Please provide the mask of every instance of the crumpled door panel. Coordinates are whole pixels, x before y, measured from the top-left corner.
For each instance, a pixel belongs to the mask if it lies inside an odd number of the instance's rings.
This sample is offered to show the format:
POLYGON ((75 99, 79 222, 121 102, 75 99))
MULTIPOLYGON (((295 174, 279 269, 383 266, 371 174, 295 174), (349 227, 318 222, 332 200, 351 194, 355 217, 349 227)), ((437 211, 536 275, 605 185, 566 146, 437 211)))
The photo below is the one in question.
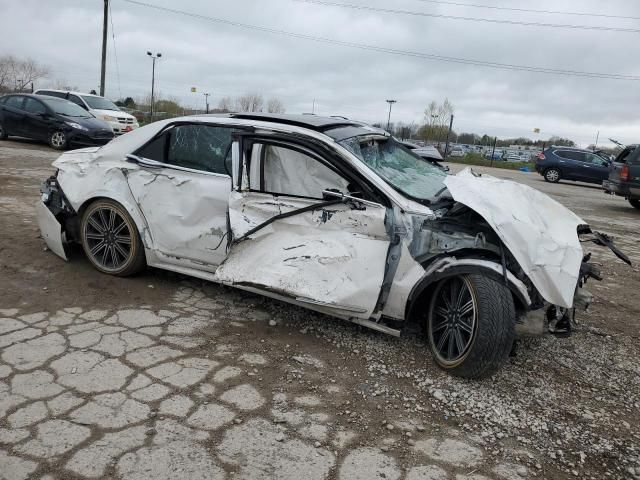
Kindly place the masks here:
MULTIPOLYGON (((277 220, 253 234, 245 240, 233 245, 226 260, 216 271, 216 277, 220 282, 257 288, 282 295, 302 304, 321 306, 343 316, 369 318, 374 310, 382 284, 389 240, 384 227, 386 208, 367 205, 365 210, 355 210, 345 203, 277 220)), ((245 233, 275 215, 308 206, 319 201, 311 199, 296 199, 272 196, 272 203, 268 202, 265 194, 232 192, 229 209, 231 228, 235 238, 239 238, 245 233), (272 212, 269 216, 265 209, 272 212)))

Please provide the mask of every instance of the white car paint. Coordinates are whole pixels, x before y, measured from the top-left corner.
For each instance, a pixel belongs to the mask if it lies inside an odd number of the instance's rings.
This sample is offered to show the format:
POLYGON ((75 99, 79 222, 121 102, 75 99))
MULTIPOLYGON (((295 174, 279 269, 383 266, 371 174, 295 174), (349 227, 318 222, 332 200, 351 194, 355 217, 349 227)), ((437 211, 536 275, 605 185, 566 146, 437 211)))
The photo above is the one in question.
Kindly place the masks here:
MULTIPOLYGON (((381 314, 403 321, 410 292, 429 273, 408 253, 415 224, 437 218, 437 213, 426 206, 407 198, 391 187, 355 156, 328 136, 305 128, 270 122, 211 116, 176 119, 155 123, 118 138, 101 148, 90 148, 64 153, 53 165, 60 170, 57 179, 73 209, 78 212, 86 202, 97 197, 112 198, 124 206, 138 226, 149 265, 232 285, 343 318, 356 319, 379 318, 381 314), (175 170, 151 169, 126 161, 126 155, 133 152, 166 126, 175 120, 243 126, 251 125, 259 132, 295 133, 322 141, 384 194, 394 207, 397 222, 407 233, 400 246, 397 269, 383 311, 375 312, 375 305, 385 272, 385 258, 390 242, 384 221, 391 209, 367 204, 365 210, 348 210, 343 204, 276 222, 237 244, 226 255, 226 212, 228 208, 232 234, 237 238, 273 215, 301 206, 309 200, 276 200, 270 195, 248 192, 250 177, 244 168, 242 180, 234 177, 243 160, 235 144, 233 150, 234 178, 175 170), (323 222, 322 215, 330 215, 331 219, 323 222), (208 184, 217 191, 209 191, 208 184)), ((552 304, 571 307, 582 252, 576 235, 576 226, 584 222, 568 210, 541 193, 518 184, 488 177, 477 178, 466 171, 456 176, 448 176, 445 182, 454 199, 479 213, 495 230, 544 298, 552 304), (541 213, 547 210, 549 219, 541 213)), ((522 282, 509 272, 509 279, 516 289, 522 289, 522 282)), ((501 265, 487 261, 485 266, 499 273, 501 265)), ((453 256, 441 269, 447 269, 460 261, 453 256)), ((49 234, 44 240, 51 246, 54 241, 49 234)))
POLYGON ((572 212, 548 196, 526 185, 485 175, 475 176, 470 169, 466 168, 454 176, 448 176, 445 182, 454 199, 468 206, 481 215, 493 228, 534 284, 545 300, 552 304, 568 308, 573 305, 573 299, 583 255, 583 250, 576 234, 577 226, 587 224, 572 212))

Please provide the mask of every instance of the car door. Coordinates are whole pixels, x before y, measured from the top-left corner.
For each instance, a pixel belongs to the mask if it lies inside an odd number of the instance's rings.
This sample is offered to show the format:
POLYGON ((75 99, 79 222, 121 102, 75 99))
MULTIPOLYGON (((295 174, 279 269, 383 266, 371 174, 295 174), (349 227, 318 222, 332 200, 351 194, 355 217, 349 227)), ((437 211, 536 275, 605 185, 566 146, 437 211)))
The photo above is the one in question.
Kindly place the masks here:
POLYGON ((564 150, 560 149, 555 151, 554 153, 559 159, 559 165, 561 169, 563 178, 570 180, 581 180, 584 173, 582 169, 582 165, 584 161, 584 156, 582 152, 570 150, 564 150))
POLYGON ((237 148, 238 158, 234 160, 234 190, 230 195, 229 218, 232 240, 228 257, 214 274, 220 282, 257 291, 344 318, 370 318, 375 309, 382 285, 390 242, 385 227, 386 207, 373 201, 345 200, 342 195, 359 189, 357 178, 341 172, 324 156, 306 146, 290 141, 276 141, 258 137, 251 139, 244 138, 237 148))
POLYGON ((51 121, 47 107, 40 101, 31 97, 26 97, 23 105, 24 113, 25 111, 24 124, 25 134, 31 138, 44 140, 48 139, 49 127, 51 121))
POLYGON ((3 127, 6 133, 12 135, 25 135, 24 121, 25 115, 23 108, 24 96, 20 95, 12 95, 7 97, 2 107, 3 109, 3 127))
POLYGON ((225 160, 230 158, 231 136, 232 130, 227 127, 208 124, 182 122, 168 127, 148 143, 127 158, 136 165, 127 174, 129 187, 146 220, 156 256, 163 263, 213 272, 226 256, 227 214, 231 180, 225 160))
POLYGON ((601 185, 604 180, 608 178, 610 162, 596 154, 586 153, 585 156, 586 161, 584 166, 585 170, 584 179, 590 183, 601 185))

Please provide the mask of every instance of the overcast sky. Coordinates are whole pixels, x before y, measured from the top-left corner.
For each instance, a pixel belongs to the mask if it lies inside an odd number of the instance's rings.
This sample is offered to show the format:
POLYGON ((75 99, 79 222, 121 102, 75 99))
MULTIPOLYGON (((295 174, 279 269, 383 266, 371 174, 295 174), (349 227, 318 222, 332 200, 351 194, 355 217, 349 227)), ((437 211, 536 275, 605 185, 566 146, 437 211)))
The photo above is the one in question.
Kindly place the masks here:
MULTIPOLYGON (((202 92, 211 92, 210 103, 216 105, 222 96, 234 96, 250 91, 281 98, 288 113, 310 112, 314 97, 316 114, 340 115, 371 122, 386 121, 388 98, 396 99, 391 119, 421 123, 425 106, 432 100, 441 101, 447 96, 455 107, 455 130, 502 136, 534 136, 533 128, 541 128, 541 137, 566 136, 585 146, 593 142, 599 129, 601 143, 611 136, 625 143, 640 141, 640 81, 583 78, 495 69, 376 52, 279 35, 156 10, 118 0, 111 0, 119 76, 116 67, 113 41, 109 32, 106 94, 114 100, 122 96, 140 97, 150 92, 151 62, 145 51, 162 52, 156 71, 156 88, 165 96, 175 96, 187 105, 204 107, 202 92), (198 87, 198 94, 189 93, 192 86, 198 87)), ((284 0, 142 0, 147 3, 238 22, 343 41, 408 51, 502 63, 640 76, 639 33, 500 24, 374 12, 284 0)), ((63 79, 85 91, 99 88, 102 17, 103 0, 0 0, 0 54, 30 57, 50 67, 52 75, 36 87, 63 79)), ((518 12, 439 4, 420 0, 331 0, 339 3, 488 19, 640 29, 640 20, 518 12)), ((640 17, 640 2, 583 0, 579 1, 546 0, 456 0, 464 3, 640 17)))

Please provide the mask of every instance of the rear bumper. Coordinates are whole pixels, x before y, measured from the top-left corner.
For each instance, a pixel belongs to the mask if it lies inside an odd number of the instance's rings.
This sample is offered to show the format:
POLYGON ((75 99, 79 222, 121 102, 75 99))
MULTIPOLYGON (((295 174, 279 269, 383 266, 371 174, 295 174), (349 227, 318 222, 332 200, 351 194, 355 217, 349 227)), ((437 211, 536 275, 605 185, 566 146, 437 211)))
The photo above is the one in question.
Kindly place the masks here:
POLYGON ((628 186, 624 186, 617 182, 613 182, 609 180, 604 180, 602 183, 602 187, 606 194, 612 194, 626 197, 630 194, 628 186))

